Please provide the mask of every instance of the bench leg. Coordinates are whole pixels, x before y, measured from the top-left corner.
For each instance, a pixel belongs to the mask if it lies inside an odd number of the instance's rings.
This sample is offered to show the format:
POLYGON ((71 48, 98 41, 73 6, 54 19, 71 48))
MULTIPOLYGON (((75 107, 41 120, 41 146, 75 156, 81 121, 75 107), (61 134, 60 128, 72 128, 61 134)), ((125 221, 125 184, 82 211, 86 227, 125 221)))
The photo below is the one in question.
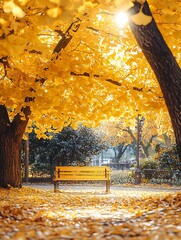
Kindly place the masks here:
POLYGON ((106 183, 106 193, 110 193, 110 180, 107 180, 106 183))
POLYGON ((58 187, 58 182, 56 181, 54 181, 54 191, 55 193, 58 187))

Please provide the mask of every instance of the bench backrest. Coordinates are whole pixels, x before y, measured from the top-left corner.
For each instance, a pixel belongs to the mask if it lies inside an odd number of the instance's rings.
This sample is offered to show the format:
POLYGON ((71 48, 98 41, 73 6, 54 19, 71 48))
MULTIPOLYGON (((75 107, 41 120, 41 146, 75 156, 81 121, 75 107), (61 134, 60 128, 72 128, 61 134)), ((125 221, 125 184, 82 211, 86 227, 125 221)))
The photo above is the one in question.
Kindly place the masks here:
POLYGON ((101 167, 87 166, 83 167, 71 166, 56 166, 55 173, 55 179, 58 180, 110 180, 110 167, 100 166, 101 167))

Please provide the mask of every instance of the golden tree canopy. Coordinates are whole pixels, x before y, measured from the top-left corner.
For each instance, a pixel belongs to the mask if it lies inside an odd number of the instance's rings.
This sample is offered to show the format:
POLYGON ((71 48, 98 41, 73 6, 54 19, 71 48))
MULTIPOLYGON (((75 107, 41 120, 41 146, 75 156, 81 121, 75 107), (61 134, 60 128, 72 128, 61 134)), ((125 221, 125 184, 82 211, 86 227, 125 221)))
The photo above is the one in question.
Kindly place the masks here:
MULTIPOLYGON (((100 0, 85 1, 81 0, 11 0, 0 0, 0 86, 1 90, 0 97, 0 104, 7 106, 11 118, 21 111, 22 107, 30 106, 32 113, 30 117, 29 126, 33 123, 40 129, 39 136, 41 136, 41 132, 61 129, 63 125, 72 122, 75 126, 79 121, 96 125, 100 120, 122 116, 128 122, 136 117, 138 113, 156 120, 158 114, 164 117, 169 118, 161 91, 151 68, 144 57, 131 32, 128 24, 120 27, 115 18, 120 11, 126 11, 134 1, 100 0)), ((177 0, 157 1, 150 0, 149 3, 155 19, 166 41, 178 62, 180 62, 181 30, 181 2, 177 0)), ((142 11, 132 16, 131 20, 138 24, 148 24, 150 20, 142 11)), ((166 125, 171 123, 167 120, 166 125)))

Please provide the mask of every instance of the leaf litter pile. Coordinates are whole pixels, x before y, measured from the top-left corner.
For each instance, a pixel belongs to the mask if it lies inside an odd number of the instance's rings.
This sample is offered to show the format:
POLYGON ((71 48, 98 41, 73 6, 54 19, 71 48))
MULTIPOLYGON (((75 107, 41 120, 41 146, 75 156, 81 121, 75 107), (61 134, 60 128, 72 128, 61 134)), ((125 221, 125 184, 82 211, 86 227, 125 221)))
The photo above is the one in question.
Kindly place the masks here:
POLYGON ((122 191, 112 190, 110 194, 104 194, 104 191, 97 192, 92 190, 85 191, 63 191, 55 193, 51 190, 44 191, 27 187, 20 189, 0 189, 0 239, 24 240, 29 239, 79 239, 83 240, 90 239, 111 239, 134 239, 163 240, 172 239, 174 240, 181 239, 181 192, 165 193, 167 192, 141 191, 138 189, 135 191, 122 191))

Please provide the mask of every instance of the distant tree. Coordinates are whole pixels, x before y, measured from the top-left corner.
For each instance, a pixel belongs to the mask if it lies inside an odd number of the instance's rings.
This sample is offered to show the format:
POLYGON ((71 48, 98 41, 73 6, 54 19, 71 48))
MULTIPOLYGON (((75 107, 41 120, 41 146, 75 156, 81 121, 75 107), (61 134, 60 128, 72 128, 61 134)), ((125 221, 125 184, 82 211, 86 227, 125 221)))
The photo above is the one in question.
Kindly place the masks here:
POLYGON ((44 139, 42 138, 38 139, 34 131, 32 131, 29 135, 29 141, 30 147, 29 160, 30 164, 34 163, 37 159, 40 153, 42 158, 43 156, 43 151, 46 154, 48 150, 50 140, 48 139, 44 139))
POLYGON ((104 140, 103 142, 100 135, 94 133, 92 129, 82 125, 80 125, 76 131, 70 126, 62 128, 64 129, 59 133, 55 134, 52 139, 37 139, 35 134, 30 134, 30 161, 32 164, 32 168, 34 172, 38 172, 47 173, 47 169, 50 174, 52 174, 54 170, 54 165, 85 165, 90 163, 90 159, 93 155, 97 155, 103 150, 107 148, 107 144, 104 140), (47 164, 48 168, 45 166, 47 164))
MULTIPOLYGON (((121 119, 114 120, 104 121, 101 126, 100 129, 104 134, 104 139, 106 139, 113 147, 114 145, 115 158, 119 161, 128 146, 133 149, 132 150, 136 156, 137 146, 137 131, 135 128, 135 123, 133 122, 132 126, 127 126, 123 119, 119 118, 121 119)), ((153 151, 153 147, 155 143, 158 132, 157 125, 156 127, 155 123, 149 120, 145 119, 144 124, 142 128, 142 139, 141 143, 142 151, 142 155, 145 157, 149 157, 149 156, 153 151)))
POLYGON ((130 144, 125 144, 127 143, 123 142, 121 143, 120 143, 116 146, 113 147, 113 149, 115 156, 115 161, 118 162, 119 162, 121 158, 125 152, 127 148, 130 144))
MULTIPOLYGON (((148 139, 148 136, 146 139, 143 134, 141 144, 142 150, 142 154, 143 152, 144 157, 149 157, 150 153, 150 152, 152 149, 152 144, 154 140, 156 137, 156 135, 152 134, 154 135, 150 135, 148 139)), ((132 139, 132 145, 136 146, 133 148, 136 149, 137 141, 137 139, 135 133, 128 127, 123 130, 123 131, 127 132, 130 136, 132 139)))

